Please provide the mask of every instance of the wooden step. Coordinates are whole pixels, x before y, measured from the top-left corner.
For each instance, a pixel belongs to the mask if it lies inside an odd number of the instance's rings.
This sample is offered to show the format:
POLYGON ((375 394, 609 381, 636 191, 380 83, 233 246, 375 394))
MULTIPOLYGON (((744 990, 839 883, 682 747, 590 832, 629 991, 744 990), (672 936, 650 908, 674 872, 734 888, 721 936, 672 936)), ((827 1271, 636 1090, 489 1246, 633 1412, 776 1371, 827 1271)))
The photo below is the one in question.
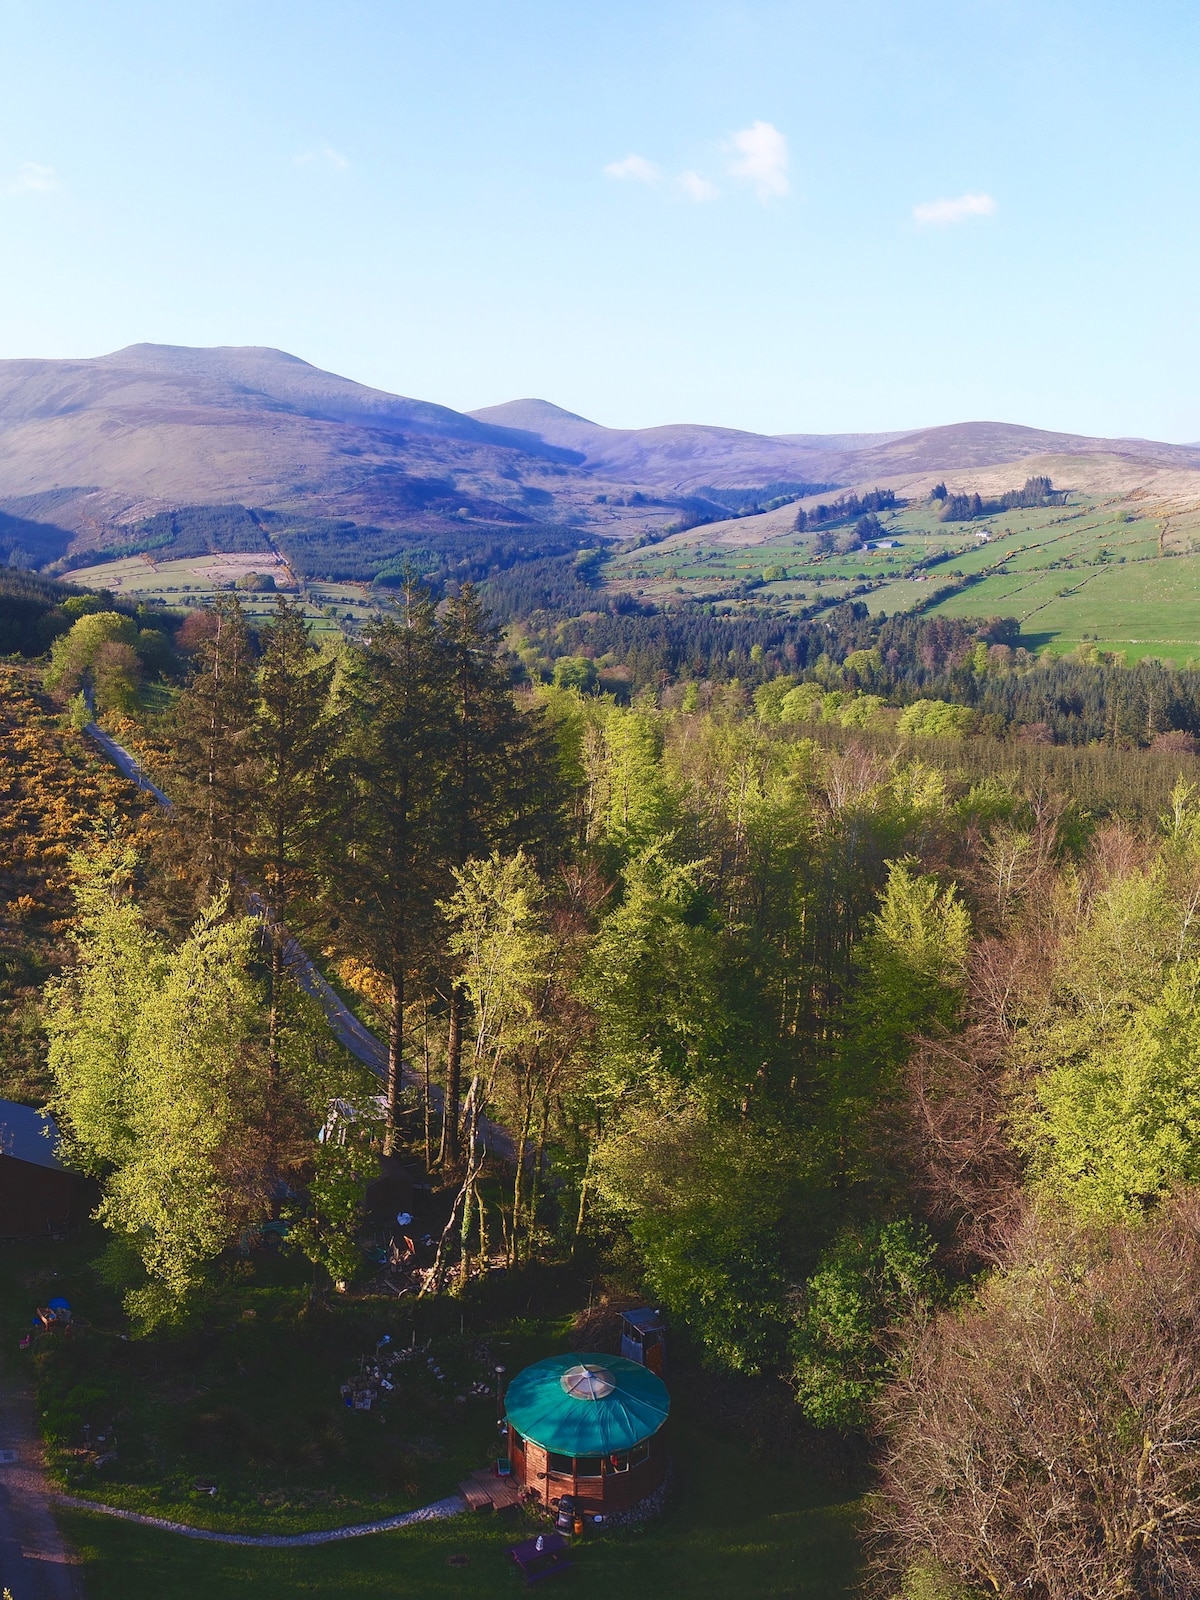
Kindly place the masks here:
POLYGON ((501 1477, 485 1469, 473 1473, 459 1485, 459 1489, 471 1510, 502 1509, 520 1504, 521 1488, 513 1477, 501 1477))
POLYGON ((477 1511, 492 1508, 492 1503, 491 1497, 487 1490, 472 1478, 460 1482, 458 1487, 470 1510, 477 1511))

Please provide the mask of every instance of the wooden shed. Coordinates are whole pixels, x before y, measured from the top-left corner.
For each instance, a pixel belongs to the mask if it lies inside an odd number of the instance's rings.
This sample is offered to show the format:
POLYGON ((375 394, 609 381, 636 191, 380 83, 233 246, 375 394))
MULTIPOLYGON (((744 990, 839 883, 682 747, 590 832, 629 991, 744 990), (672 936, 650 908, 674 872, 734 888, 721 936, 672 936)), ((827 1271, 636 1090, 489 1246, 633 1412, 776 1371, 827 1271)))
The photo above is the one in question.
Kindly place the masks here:
POLYGON ((580 1515, 591 1517, 626 1513, 650 1497, 663 1483, 667 1466, 665 1427, 671 1405, 663 1380, 645 1366, 617 1356, 596 1353, 554 1356, 525 1369, 512 1380, 505 1399, 509 1454, 515 1479, 548 1505, 570 1494, 580 1515))
POLYGON ((628 1311, 622 1315, 621 1332, 621 1355, 650 1369, 660 1377, 665 1377, 666 1336, 665 1325, 657 1309, 641 1308, 628 1311))
POLYGON ((0 1239, 62 1236, 81 1219, 86 1202, 79 1177, 65 1168, 58 1155, 59 1131, 48 1113, 7 1100, 0 1100, 0 1239))

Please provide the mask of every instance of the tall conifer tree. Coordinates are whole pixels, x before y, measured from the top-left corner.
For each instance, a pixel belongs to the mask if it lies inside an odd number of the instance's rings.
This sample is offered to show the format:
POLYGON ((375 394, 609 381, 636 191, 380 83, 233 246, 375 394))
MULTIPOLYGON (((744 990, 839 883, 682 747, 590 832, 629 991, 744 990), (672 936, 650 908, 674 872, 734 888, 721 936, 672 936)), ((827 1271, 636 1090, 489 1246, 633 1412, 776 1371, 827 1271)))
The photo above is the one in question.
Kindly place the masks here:
POLYGON ((339 906, 354 943, 386 981, 389 991, 387 1098, 385 1153, 393 1153, 401 1092, 404 1016, 409 980, 428 954, 439 895, 446 879, 447 827, 443 794, 451 719, 445 657, 433 605, 424 593, 411 588, 405 594, 403 616, 383 621, 362 648, 352 652, 347 678, 347 771, 351 789, 345 823, 339 906))
POLYGON ((256 692, 253 642, 237 596, 221 596, 212 610, 212 630, 199 649, 196 675, 175 706, 169 791, 173 802, 167 829, 167 852, 194 890, 196 907, 209 901, 225 883, 233 883, 246 872, 249 863, 250 801, 257 787, 254 727, 256 692))
MULTIPOLYGON (((500 656, 500 638, 473 586, 467 583, 444 607, 441 632, 446 662, 450 713, 443 803, 447 825, 448 865, 456 871, 496 850, 507 852, 528 844, 535 849, 555 833, 562 807, 552 741, 539 719, 522 714, 513 698, 509 675, 500 656)), ((443 1156, 453 1163, 459 1158, 463 987, 453 971, 446 980, 449 1008, 446 1093, 443 1129, 443 1156)))
POLYGON ((281 596, 272 622, 263 630, 252 738, 255 783, 250 795, 248 855, 255 877, 265 892, 271 929, 270 1060, 275 1071, 280 986, 283 978, 283 926, 298 909, 297 898, 311 892, 324 829, 332 802, 331 760, 334 746, 334 728, 329 702, 334 663, 320 658, 311 642, 302 609, 281 596))

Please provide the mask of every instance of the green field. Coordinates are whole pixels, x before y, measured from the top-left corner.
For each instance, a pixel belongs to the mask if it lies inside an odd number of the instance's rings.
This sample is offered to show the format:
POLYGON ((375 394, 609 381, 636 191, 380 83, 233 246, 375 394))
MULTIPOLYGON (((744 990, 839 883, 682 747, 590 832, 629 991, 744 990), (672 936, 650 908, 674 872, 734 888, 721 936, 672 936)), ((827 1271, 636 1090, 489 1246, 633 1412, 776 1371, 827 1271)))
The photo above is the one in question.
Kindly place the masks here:
MULTIPOLYGON (((725 612, 772 603, 782 610, 812 615, 848 597, 864 599, 872 611, 890 615, 915 610, 958 616, 1015 615, 1030 648, 1061 653, 1087 642, 1132 661, 1154 655, 1180 664, 1200 656, 1200 507, 1183 511, 1148 508, 1137 493, 1113 498, 1072 494, 1065 506, 1011 510, 966 523, 940 523, 936 506, 925 500, 881 516, 883 537, 900 541, 897 549, 818 554, 814 533, 789 531, 779 513, 719 525, 715 535, 699 528, 649 547, 617 554, 605 569, 608 585, 660 604, 685 599, 707 601, 725 612), (935 591, 969 580, 959 591, 929 604, 935 591)), ((832 531, 844 540, 846 525, 832 531)))
MULTIPOLYGON (((303 605, 314 634, 352 631, 382 610, 384 603, 364 585, 298 579, 279 557, 260 553, 207 556, 156 562, 144 554, 72 571, 67 580, 84 586, 111 591, 117 597, 183 611, 211 602, 221 591, 228 591, 241 573, 271 574, 280 590, 303 605)), ((276 592, 238 591, 245 611, 251 619, 264 620, 275 609, 276 592)))

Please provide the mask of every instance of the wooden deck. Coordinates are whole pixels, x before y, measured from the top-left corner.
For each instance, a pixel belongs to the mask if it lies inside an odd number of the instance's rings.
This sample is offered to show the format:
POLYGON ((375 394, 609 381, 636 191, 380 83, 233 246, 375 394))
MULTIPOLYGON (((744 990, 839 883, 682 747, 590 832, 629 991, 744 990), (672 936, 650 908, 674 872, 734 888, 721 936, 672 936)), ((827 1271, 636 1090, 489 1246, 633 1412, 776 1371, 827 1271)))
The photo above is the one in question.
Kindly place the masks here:
POLYGON ((490 1470, 484 1469, 473 1473, 458 1485, 459 1490, 472 1511, 499 1510, 518 1505, 521 1498, 521 1489, 514 1477, 500 1477, 490 1470))

